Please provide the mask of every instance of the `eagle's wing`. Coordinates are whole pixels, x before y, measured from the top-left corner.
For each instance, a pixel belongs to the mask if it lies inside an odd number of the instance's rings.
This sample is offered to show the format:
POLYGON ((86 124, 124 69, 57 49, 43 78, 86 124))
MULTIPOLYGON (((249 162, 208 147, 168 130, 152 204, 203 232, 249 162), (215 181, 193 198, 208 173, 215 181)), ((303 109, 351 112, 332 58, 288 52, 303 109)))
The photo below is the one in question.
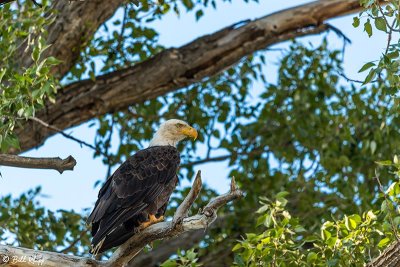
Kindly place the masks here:
POLYGON ((88 219, 88 223, 92 225, 93 244, 97 243, 107 236, 113 229, 139 213, 154 203, 165 187, 176 175, 180 160, 179 152, 175 147, 169 146, 155 146, 139 151, 122 164, 106 182, 103 186, 99 193, 98 199, 94 208, 88 219))

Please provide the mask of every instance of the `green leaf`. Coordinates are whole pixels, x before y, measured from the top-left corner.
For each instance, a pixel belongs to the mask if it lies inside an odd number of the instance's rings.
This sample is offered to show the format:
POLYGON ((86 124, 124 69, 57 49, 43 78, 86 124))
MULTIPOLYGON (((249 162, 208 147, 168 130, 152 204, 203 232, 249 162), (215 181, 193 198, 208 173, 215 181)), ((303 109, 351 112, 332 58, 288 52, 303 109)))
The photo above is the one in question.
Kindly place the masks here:
POLYGON ((380 241, 377 245, 380 249, 381 248, 387 245, 390 241, 391 240, 387 237, 381 240, 380 241))
POLYGON ((233 252, 242 248, 242 245, 239 243, 235 245, 232 249, 233 252))
POLYGON ((375 19, 375 27, 379 30, 386 32, 387 32, 387 25, 385 19, 382 17, 378 17, 376 18, 375 19))
POLYGON ((388 160, 383 160, 385 161, 375 161, 376 164, 383 166, 390 166, 392 165, 392 161, 388 160))
POLYGON ((57 65, 63 62, 63 61, 60 60, 52 56, 51 56, 47 58, 46 62, 50 65, 57 65))
POLYGON ((318 258, 317 254, 314 252, 310 252, 309 254, 308 252, 307 259, 307 263, 314 263, 318 258))
POLYGON ((163 263, 162 263, 160 267, 176 267, 179 265, 173 260, 170 259, 168 260, 163 263))
POLYGON ((376 65, 372 62, 369 62, 364 65, 363 66, 358 72, 360 73, 376 65))
POLYGON ((368 36, 371 37, 372 35, 372 27, 370 21, 370 19, 368 19, 366 23, 364 25, 364 31, 367 32, 368 36))
POLYGON ((198 10, 195 14, 196 20, 198 21, 204 14, 205 13, 201 10, 198 10))
POLYGON ((358 17, 353 17, 353 24, 352 22, 353 27, 357 28, 360 24, 360 21, 358 17))
POLYGON ((363 84, 365 84, 363 85, 367 84, 372 81, 375 77, 377 73, 376 74, 376 69, 371 69, 369 73, 365 79, 363 84))

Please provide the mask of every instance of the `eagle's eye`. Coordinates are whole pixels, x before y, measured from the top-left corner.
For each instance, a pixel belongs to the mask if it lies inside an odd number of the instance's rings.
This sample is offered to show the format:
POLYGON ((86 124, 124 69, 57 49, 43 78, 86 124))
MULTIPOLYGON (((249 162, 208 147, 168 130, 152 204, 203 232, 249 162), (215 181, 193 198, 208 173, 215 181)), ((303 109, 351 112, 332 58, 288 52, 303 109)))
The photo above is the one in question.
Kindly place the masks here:
POLYGON ((180 123, 177 123, 176 126, 177 128, 181 128, 184 127, 184 124, 180 123))

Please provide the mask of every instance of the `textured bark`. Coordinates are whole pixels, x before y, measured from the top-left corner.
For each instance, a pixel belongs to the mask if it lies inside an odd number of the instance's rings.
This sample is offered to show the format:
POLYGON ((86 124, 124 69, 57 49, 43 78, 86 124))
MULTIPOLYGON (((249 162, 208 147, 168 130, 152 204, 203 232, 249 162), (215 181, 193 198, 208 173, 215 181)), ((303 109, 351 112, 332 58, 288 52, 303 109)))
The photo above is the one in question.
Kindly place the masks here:
POLYGON ((71 156, 66 157, 68 158, 62 159, 58 157, 52 158, 39 158, 25 157, 14 155, 0 154, 0 166, 7 166, 23 168, 46 169, 52 169, 57 170, 60 174, 67 170, 72 170, 76 164, 76 160, 71 156))
POLYGON ((383 251, 381 255, 373 260, 373 261, 366 265, 366 267, 395 267, 400 266, 400 242, 398 241, 393 244, 383 251))
MULTIPOLYGON (((78 125, 93 118, 107 113, 125 108, 131 104, 142 102, 192 84, 206 78, 217 74, 236 63, 245 56, 272 45, 295 37, 318 33, 328 28, 323 24, 326 20, 360 10, 359 0, 322 0, 278 12, 253 21, 241 23, 223 29, 215 33, 199 38, 188 44, 177 49, 169 49, 144 62, 129 68, 98 77, 96 81, 86 80, 71 84, 63 89, 57 96, 57 102, 38 114, 39 118, 61 129, 78 125)), ((22 151, 41 145, 46 138, 55 133, 36 124, 28 122, 17 131, 20 141, 22 151)), ((57 51, 65 57, 67 53, 74 53, 57 48, 57 51)), ((71 33, 70 38, 59 36, 64 40, 78 36, 71 33)), ((87 10, 93 11, 106 3, 102 4, 87 10)), ((54 34, 50 33, 51 39, 55 39, 54 34)), ((67 64, 60 73, 65 72, 67 64)), ((79 31, 81 35, 87 36, 83 32, 79 31)))

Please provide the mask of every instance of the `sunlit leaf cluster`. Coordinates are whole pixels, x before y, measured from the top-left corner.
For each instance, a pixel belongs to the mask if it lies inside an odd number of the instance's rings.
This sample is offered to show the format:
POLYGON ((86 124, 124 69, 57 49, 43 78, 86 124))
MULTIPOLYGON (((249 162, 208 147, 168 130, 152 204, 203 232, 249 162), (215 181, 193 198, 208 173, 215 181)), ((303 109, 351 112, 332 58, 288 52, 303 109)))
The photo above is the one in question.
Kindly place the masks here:
MULTIPOLYGON (((362 266, 380 254, 379 250, 384 248, 396 239, 393 233, 391 221, 387 219, 389 215, 387 210, 382 206, 381 210, 370 210, 361 214, 346 215, 340 219, 325 221, 317 231, 310 231, 301 225, 302 218, 293 217, 287 209, 287 192, 280 192, 272 199, 260 197, 261 206, 258 210, 257 231, 253 233, 249 233, 232 248, 235 255, 234 266, 357 266, 362 266)), ((399 224, 394 225, 398 231, 399 224)), ((389 188, 390 194, 395 193, 389 188)))
POLYGON ((56 82, 50 71, 52 66, 60 62, 52 57, 43 57, 42 54, 49 46, 46 42, 46 26, 53 22, 54 16, 49 12, 44 15, 47 3, 45 0, 41 9, 35 6, 29 1, 21 3, 17 1, 18 5, 24 4, 24 8, 20 9, 17 5, 5 5, 0 8, 0 122, 0 150, 7 151, 9 147, 18 147, 18 141, 13 134, 14 129, 19 120, 25 120, 35 115, 36 110, 42 108, 47 100, 55 102, 56 82), (30 60, 29 67, 22 67, 24 63, 19 61, 22 55, 30 55, 29 60, 30 60))

